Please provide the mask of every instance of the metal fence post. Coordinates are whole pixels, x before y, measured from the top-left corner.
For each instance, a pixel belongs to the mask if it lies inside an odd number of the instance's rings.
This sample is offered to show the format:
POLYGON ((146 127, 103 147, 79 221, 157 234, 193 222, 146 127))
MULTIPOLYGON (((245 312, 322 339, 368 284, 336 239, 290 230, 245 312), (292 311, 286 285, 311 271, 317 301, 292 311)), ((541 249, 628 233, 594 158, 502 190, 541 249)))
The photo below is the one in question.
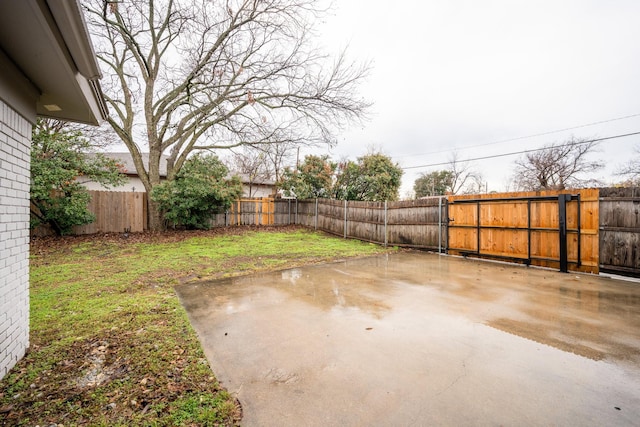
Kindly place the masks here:
POLYGON ((438 238, 438 254, 442 253, 442 196, 440 196, 439 199, 439 212, 438 210, 439 215, 439 219, 438 238))
POLYGON ((257 200, 255 201, 256 205, 257 225, 262 225, 262 202, 257 200))
POLYGON ((571 200, 571 195, 561 194, 558 197, 559 226, 559 251, 560 271, 566 273, 568 272, 568 258, 567 235, 567 212, 566 208, 567 202, 571 200))
POLYGON ((387 218, 388 212, 388 204, 387 200, 385 200, 384 207, 384 246, 387 247, 388 243, 388 231, 387 227, 388 223, 388 216, 387 218))
POLYGON ((344 237, 346 240, 347 236, 347 201, 345 198, 344 205, 344 237))

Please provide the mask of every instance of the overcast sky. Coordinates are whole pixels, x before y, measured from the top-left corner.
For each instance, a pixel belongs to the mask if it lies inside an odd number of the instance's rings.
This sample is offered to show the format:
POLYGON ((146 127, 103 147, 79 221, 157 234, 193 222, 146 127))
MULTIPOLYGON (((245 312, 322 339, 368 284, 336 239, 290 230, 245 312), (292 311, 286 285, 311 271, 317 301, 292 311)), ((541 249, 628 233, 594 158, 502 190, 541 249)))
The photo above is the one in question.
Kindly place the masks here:
MULTIPOLYGON (((369 123, 340 134, 338 146, 328 152, 335 160, 346 156, 353 159, 366 153, 369 147, 380 149, 405 168, 448 161, 455 149, 460 160, 535 148, 573 136, 580 138, 595 138, 640 131, 640 0, 538 0, 534 1, 500 0, 489 1, 467 0, 414 1, 404 0, 336 0, 333 15, 321 28, 323 43, 332 51, 348 45, 351 59, 373 62, 371 74, 361 93, 374 104, 369 123), (634 115, 628 118, 530 138, 523 137, 634 115)), ((607 162, 607 169, 597 174, 608 183, 612 181, 611 173, 634 153, 633 148, 640 145, 640 136, 603 141, 596 156, 607 162)), ((488 190, 505 191, 517 155, 493 160, 478 161, 474 164, 488 182, 488 190)), ((405 170, 401 194, 404 198, 418 174, 447 167, 438 166, 405 170)), ((325 153, 319 147, 313 153, 325 153)))

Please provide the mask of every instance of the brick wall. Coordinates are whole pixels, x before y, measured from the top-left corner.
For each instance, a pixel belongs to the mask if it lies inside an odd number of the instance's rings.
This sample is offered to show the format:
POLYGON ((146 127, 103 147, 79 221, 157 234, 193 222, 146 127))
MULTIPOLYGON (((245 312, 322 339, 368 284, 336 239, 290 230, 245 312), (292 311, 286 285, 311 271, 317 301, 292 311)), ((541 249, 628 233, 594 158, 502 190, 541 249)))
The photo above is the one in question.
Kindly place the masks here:
POLYGON ((0 99, 0 380, 23 357, 29 344, 29 202, 31 124, 0 99))

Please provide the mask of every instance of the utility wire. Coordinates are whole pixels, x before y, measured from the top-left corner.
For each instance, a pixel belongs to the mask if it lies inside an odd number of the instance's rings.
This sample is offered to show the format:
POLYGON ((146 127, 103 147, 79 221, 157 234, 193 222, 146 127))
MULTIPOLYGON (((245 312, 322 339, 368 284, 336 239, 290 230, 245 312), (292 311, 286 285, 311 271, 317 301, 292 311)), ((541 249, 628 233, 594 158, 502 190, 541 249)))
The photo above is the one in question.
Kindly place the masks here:
MULTIPOLYGON (((455 150, 464 150, 474 148, 482 147, 520 140, 549 135, 553 134, 582 128, 617 121, 636 117, 640 117, 640 113, 609 119, 571 127, 535 134, 491 142, 459 147, 455 150)), ((398 158, 420 156, 434 154, 439 154, 451 150, 447 149, 445 150, 441 150, 420 154, 401 156, 398 158)))
MULTIPOLYGON (((539 148, 519 151, 472 158, 459 161, 460 163, 472 161, 484 160, 504 157, 535 152, 542 151, 554 148, 553 146, 539 148)), ((640 131, 631 133, 623 134, 600 138, 590 140, 578 141, 567 144, 572 146, 614 139, 622 138, 631 136, 640 135, 640 131)), ((403 170, 423 168, 438 166, 442 166, 452 164, 449 160, 448 162, 444 162, 414 166, 402 167, 403 170)))

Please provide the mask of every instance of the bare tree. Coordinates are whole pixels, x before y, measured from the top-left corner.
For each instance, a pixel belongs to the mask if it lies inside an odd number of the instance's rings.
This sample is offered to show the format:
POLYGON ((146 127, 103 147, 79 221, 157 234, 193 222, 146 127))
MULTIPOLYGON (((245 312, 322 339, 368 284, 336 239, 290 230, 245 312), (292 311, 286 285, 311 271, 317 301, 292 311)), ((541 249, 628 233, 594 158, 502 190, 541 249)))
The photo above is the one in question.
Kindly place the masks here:
POLYGON ((468 193, 475 193, 480 191, 482 180, 482 174, 475 169, 473 163, 466 161, 460 161, 458 157, 458 153, 454 152, 450 158, 449 163, 449 181, 448 190, 451 194, 468 193))
POLYGON ((599 184, 597 180, 588 176, 605 166, 602 161, 590 161, 587 157, 597 148, 597 141, 572 138, 563 143, 545 146, 544 149, 527 153, 523 158, 516 160, 514 180, 517 187, 521 190, 535 191, 540 190, 559 190, 599 184))
MULTIPOLYGON (((333 59, 313 46, 313 24, 324 13, 314 0, 232 0, 211 2, 207 0, 92 0, 87 8, 99 59, 105 68, 104 88, 111 111, 109 122, 131 153, 139 175, 148 193, 160 182, 159 167, 161 155, 168 154, 167 179, 172 180, 192 151, 278 143, 333 143, 335 131, 349 122, 363 118, 369 104, 355 95, 369 67, 348 62, 344 52, 333 59), (149 154, 149 165, 143 164, 141 153, 147 149, 149 154)), ((151 229, 161 228, 160 215, 150 198, 149 212, 151 229)))
POLYGON ((269 164, 265 154, 263 151, 248 147, 244 147, 241 151, 234 152, 232 159, 232 170, 237 173, 243 175, 243 180, 249 185, 249 192, 248 197, 254 197, 254 184, 260 182, 271 179, 271 175, 269 169, 269 164))
POLYGON ((629 185, 640 185, 640 146, 636 146, 634 150, 637 156, 629 161, 625 164, 620 167, 616 173, 617 175, 622 176, 626 178, 629 185))
POLYGON ((296 156, 299 145, 293 142, 283 142, 276 144, 269 144, 265 146, 261 146, 260 148, 263 152, 269 164, 269 168, 271 175, 276 183, 280 181, 285 168, 294 164, 293 160, 296 156))

